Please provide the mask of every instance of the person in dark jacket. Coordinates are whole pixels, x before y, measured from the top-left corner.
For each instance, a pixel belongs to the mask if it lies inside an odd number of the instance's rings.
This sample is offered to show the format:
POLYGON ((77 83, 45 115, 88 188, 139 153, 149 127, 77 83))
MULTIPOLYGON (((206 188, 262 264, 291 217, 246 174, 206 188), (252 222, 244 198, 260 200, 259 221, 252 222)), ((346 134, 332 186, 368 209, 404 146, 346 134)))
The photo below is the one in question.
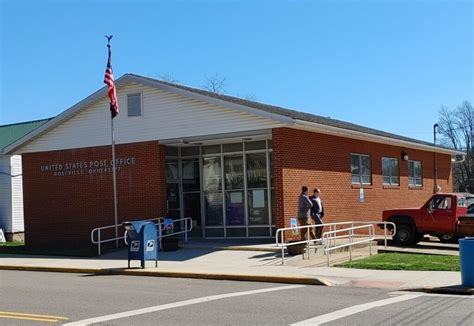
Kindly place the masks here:
MULTIPOLYGON (((313 195, 310 198, 312 205, 311 211, 311 215, 316 225, 323 224, 324 210, 324 209, 320 196, 320 189, 316 187, 313 191, 313 195)), ((324 227, 316 227, 316 237, 317 239, 321 239, 323 228, 324 227)))
MULTIPOLYGON (((311 210, 313 205, 307 194, 309 188, 303 185, 302 191, 298 199, 298 218, 300 226, 311 225, 315 224, 311 216, 311 210)), ((301 231, 301 240, 307 240, 306 235, 307 237, 307 232, 308 228, 302 228, 301 231)), ((315 236, 314 228, 310 228, 310 233, 311 239, 315 239, 316 235, 315 236)))

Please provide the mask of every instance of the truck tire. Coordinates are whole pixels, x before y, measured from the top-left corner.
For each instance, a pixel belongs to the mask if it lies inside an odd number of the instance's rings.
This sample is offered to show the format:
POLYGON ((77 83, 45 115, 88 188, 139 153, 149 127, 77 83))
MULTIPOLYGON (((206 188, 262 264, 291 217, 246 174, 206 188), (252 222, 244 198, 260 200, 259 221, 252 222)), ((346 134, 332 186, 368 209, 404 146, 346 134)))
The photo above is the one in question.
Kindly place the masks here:
POLYGON ((420 242, 424 239, 424 234, 420 233, 416 233, 413 243, 414 244, 418 244, 420 242))
POLYGON ((439 235, 438 238, 441 243, 458 243, 459 237, 455 235, 451 234, 442 234, 444 235, 439 235))
POLYGON ((401 246, 407 246, 412 244, 415 242, 416 232, 413 226, 406 224, 397 224, 396 227, 396 233, 393 237, 393 241, 396 245, 401 246))

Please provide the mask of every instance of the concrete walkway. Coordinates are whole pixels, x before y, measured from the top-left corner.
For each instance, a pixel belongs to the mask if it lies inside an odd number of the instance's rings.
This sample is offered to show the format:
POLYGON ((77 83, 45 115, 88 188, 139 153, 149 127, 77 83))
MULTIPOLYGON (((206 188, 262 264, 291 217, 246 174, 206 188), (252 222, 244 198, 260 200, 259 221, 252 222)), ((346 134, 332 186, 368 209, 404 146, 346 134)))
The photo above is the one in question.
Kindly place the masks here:
MULTIPOLYGON (((399 271, 370 270, 329 267, 319 264, 314 260, 302 260, 302 256, 293 256, 285 261, 285 265, 281 265, 281 259, 280 254, 276 252, 274 243, 255 243, 205 242, 192 242, 173 252, 159 252, 158 268, 154 267, 154 261, 147 261, 145 269, 140 269, 140 261, 132 261, 131 269, 127 269, 127 254, 126 249, 94 258, 80 258, 16 255, 0 255, 0 269, 90 273, 159 276, 256 281, 308 284, 334 286, 369 287, 405 290, 410 289, 422 289, 445 288, 459 285, 461 281, 459 272, 399 271)), ((331 260, 337 260, 347 256, 348 252, 342 252, 331 256, 331 260)), ((474 293, 473 289, 463 289, 470 293, 474 293)))

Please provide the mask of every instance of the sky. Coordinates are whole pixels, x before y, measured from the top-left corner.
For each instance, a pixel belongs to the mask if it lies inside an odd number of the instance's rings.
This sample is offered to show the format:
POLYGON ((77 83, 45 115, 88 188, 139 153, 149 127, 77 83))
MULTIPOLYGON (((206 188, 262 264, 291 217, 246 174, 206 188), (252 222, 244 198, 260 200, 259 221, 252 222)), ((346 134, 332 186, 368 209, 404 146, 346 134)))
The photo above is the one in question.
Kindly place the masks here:
POLYGON ((165 74, 185 85, 202 88, 207 78, 215 75, 225 79, 225 92, 230 95, 253 98, 257 101, 334 118, 422 140, 433 141, 433 124, 437 122, 441 105, 453 109, 464 101, 474 102, 473 29, 474 1, 377 0, 319 1, 245 1, 151 1, 71 0, 67 1, 0 0, 0 125, 52 117, 67 109, 102 87, 107 53, 105 34, 112 34, 113 66, 115 78, 129 72, 158 79, 165 74))

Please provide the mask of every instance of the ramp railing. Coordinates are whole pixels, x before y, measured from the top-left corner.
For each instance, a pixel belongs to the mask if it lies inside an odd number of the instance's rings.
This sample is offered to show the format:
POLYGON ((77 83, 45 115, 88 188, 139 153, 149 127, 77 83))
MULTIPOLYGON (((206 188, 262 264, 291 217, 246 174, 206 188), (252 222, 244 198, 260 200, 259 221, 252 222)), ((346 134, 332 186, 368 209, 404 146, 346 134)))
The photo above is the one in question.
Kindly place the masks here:
POLYGON ((184 234, 184 240, 186 244, 188 240, 188 232, 192 231, 192 218, 188 217, 184 218, 182 218, 174 220, 173 221, 173 231, 168 233, 166 229, 167 225, 167 224, 165 220, 161 221, 157 223, 158 233, 158 237, 161 248, 161 240, 162 238, 174 236, 184 234), (184 224, 184 228, 178 227, 180 228, 174 227, 175 223, 179 225, 181 224, 182 221, 184 224))
POLYGON ((352 261, 352 249, 355 244, 369 243, 369 255, 372 256, 372 242, 375 238, 375 229, 373 224, 365 224, 367 225, 353 226, 351 227, 324 232, 322 236, 322 240, 327 261, 327 266, 331 265, 330 264, 330 252, 336 249, 344 248, 349 246, 349 261, 352 261), (366 239, 358 240, 354 241, 355 234, 354 231, 360 230, 364 229, 368 231, 368 235, 366 239), (348 239, 348 243, 339 244, 335 243, 337 239, 348 239))
MULTIPOLYGON (((97 245, 98 254, 100 257, 101 253, 101 245, 104 243, 115 241, 119 241, 124 239, 124 236, 122 235, 118 237, 112 236, 114 237, 105 238, 104 240, 103 233, 103 232, 110 229, 114 229, 117 227, 122 227, 122 223, 115 225, 111 225, 95 228, 92 230, 90 235, 91 237, 91 241, 92 243, 97 245)), ((161 217, 159 218, 148 219, 145 221, 150 221, 154 222, 158 224, 161 221, 165 219, 161 217)))
MULTIPOLYGON (((387 240, 388 236, 387 231, 387 226, 390 225, 392 229, 392 237, 396 232, 396 226, 393 222, 373 221, 363 222, 365 221, 347 221, 343 222, 326 223, 320 224, 299 226, 293 227, 289 227, 277 229, 275 236, 276 245, 281 249, 282 266, 285 261, 285 250, 289 247, 304 244, 308 247, 306 251, 309 259, 310 253, 310 244, 316 241, 321 241, 324 247, 323 238, 315 239, 310 239, 310 230, 312 229, 328 227, 330 232, 336 231, 338 227, 344 227, 344 226, 352 228, 356 226, 369 224, 374 226, 377 225, 382 225, 384 230, 384 241, 385 249, 387 246, 387 240), (291 231, 295 233, 303 229, 306 229, 306 239, 297 241, 285 242, 285 233, 291 231)), ((332 237, 329 236, 327 246, 335 246, 337 239, 345 238, 346 236, 337 235, 337 233, 332 237)))

